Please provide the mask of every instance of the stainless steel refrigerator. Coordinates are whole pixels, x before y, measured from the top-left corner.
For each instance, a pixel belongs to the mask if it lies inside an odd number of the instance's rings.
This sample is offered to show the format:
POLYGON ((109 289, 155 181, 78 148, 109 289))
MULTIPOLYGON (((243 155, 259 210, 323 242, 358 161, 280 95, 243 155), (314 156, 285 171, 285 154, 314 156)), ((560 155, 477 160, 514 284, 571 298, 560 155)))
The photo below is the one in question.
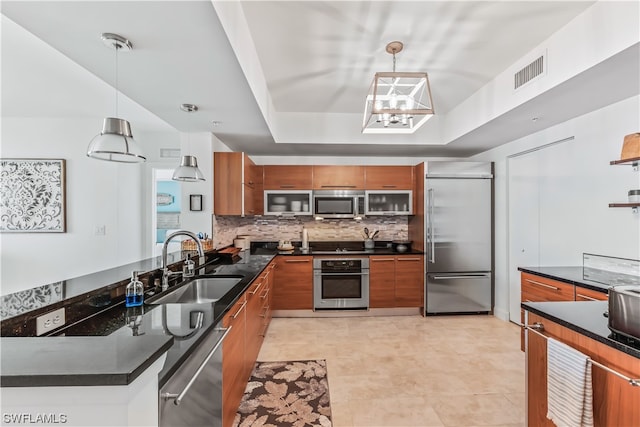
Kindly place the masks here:
POLYGON ((493 212, 493 163, 486 162, 437 162, 425 162, 425 184, 424 189, 425 211, 425 270, 426 274, 425 309, 426 314, 467 313, 493 313, 494 263, 493 233, 494 229, 493 212))

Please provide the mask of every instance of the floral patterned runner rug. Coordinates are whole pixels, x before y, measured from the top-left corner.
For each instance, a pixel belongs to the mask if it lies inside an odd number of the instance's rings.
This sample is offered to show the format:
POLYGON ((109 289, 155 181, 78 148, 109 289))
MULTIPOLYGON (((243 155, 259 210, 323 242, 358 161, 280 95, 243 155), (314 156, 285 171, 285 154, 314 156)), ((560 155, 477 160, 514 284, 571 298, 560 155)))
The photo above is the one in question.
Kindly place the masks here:
POLYGON ((308 360, 304 361, 270 362, 257 362, 244 394, 234 421, 234 427, 283 427, 287 426, 296 427, 315 426, 330 427, 332 424, 326 365, 326 360, 308 360))

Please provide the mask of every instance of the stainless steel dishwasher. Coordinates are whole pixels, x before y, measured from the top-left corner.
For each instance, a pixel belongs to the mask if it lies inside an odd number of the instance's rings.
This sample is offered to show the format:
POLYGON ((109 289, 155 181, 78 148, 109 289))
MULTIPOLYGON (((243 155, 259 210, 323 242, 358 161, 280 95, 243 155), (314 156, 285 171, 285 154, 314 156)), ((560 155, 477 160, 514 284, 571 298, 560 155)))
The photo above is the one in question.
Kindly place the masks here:
POLYGON ((218 427, 222 426, 222 344, 232 327, 224 329, 220 328, 214 329, 193 353, 161 388, 159 394, 159 425, 168 427, 183 426, 207 426, 218 427))

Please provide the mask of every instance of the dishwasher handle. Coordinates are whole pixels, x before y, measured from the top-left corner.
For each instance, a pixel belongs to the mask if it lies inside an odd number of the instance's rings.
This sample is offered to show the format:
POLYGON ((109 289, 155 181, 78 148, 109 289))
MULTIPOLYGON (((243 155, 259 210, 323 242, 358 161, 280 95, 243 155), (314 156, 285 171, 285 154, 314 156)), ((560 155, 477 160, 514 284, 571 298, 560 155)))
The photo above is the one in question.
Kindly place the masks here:
POLYGON ((180 405, 186 394, 189 390, 208 362, 218 350, 227 336, 231 330, 232 326, 227 327, 229 328, 224 328, 216 329, 216 331, 224 331, 222 336, 213 348, 206 357, 193 376, 189 381, 181 393, 177 394, 173 393, 163 393, 162 396, 165 400, 174 399, 174 405, 180 405))

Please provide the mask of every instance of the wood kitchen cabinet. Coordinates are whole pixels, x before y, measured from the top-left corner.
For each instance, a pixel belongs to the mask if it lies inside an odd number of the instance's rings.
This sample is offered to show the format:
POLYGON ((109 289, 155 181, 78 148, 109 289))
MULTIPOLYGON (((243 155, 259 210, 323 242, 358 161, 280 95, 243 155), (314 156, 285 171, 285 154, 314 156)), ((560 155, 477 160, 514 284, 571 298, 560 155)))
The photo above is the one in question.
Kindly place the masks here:
POLYGON ((291 189, 308 190, 312 189, 313 183, 312 165, 264 165, 263 170, 264 190, 287 190, 291 189))
POLYGON ((260 296, 266 287, 268 282, 264 271, 251 285, 246 292, 247 303, 246 310, 246 352, 248 369, 244 376, 247 380, 251 374, 251 370, 257 358, 262 342, 263 320, 262 316, 263 308, 263 300, 260 296))
POLYGON ((414 185, 414 178, 413 173, 415 169, 411 166, 365 166, 365 189, 370 190, 412 190, 414 185))
MULTIPOLYGON (((597 366, 592 365, 593 412, 594 418, 594 427, 617 426, 640 426, 640 387, 631 386, 627 381, 597 366)), ((640 364, 636 358, 537 315, 528 312, 528 324, 541 323, 544 327, 544 335, 551 337, 572 347, 594 360, 631 378, 640 378, 640 364)), ((528 425, 540 427, 556 425, 546 418, 547 410, 547 339, 527 330, 526 362, 527 366, 527 393, 528 425)))
POLYGON ((312 256, 277 256, 276 263, 273 287, 273 309, 278 310, 313 309, 313 267, 312 256))
POLYGON ((223 347, 223 361, 222 365, 223 387, 223 410, 222 408, 223 427, 228 427, 232 426, 235 415, 245 389, 248 379, 246 376, 249 360, 247 356, 246 341, 246 325, 247 321, 246 314, 247 301, 245 292, 238 300, 223 318, 223 326, 226 328, 232 328, 225 340, 223 347))
POLYGON ((423 255, 407 255, 405 256, 373 256, 369 257, 370 264, 369 279, 370 308, 415 307, 422 307, 424 302, 423 255))
MULTIPOLYGON (((521 302, 567 301, 582 301, 607 300, 608 297, 606 293, 591 290, 586 288, 536 275, 524 272, 521 272, 521 302)), ((524 329, 521 332, 521 350, 524 351, 524 329)), ((524 324, 524 310, 521 308, 521 323, 524 324)))
POLYGON ((396 256, 396 274, 395 307, 422 307, 424 304, 424 264, 422 255, 396 256))
POLYGON ((267 329, 271 318, 271 290, 273 282, 273 271, 276 264, 273 260, 253 282, 223 318, 223 327, 232 328, 224 342, 222 363, 223 387, 223 427, 232 426, 238 407, 258 356, 267 329))
POLYGON ((312 167, 313 173, 313 189, 321 190, 342 189, 365 189, 365 179, 364 166, 339 166, 315 165, 312 167))
POLYGON ((369 304, 370 308, 395 308, 396 269, 396 258, 392 256, 371 256, 369 259, 369 304))
POLYGON ((263 200, 262 167, 256 165, 245 153, 233 152, 214 152, 214 215, 258 215, 262 213, 263 200))

